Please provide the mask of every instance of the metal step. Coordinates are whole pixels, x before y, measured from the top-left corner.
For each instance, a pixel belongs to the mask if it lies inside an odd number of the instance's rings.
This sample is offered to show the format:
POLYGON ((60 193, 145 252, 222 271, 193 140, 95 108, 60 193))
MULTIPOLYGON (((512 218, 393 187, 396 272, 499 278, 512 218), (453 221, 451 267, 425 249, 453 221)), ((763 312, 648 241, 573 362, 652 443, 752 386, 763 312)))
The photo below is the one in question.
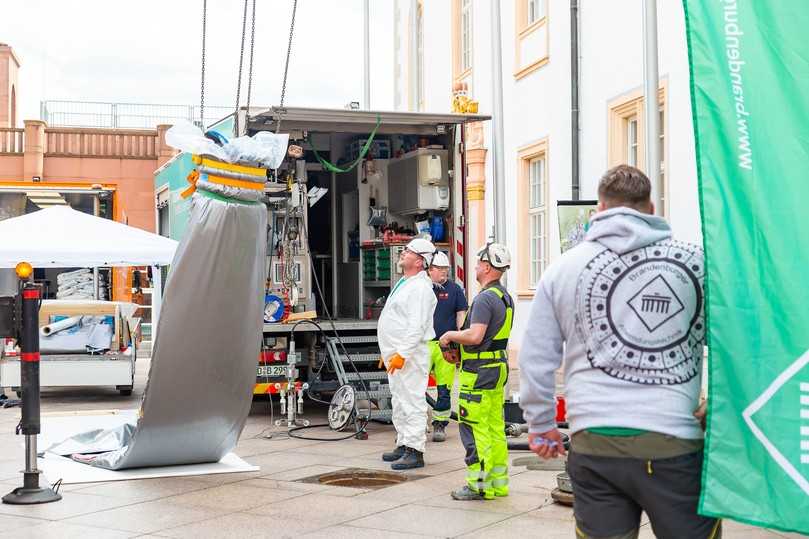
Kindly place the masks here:
POLYGON ((392 393, 387 385, 381 388, 373 389, 366 391, 362 388, 360 383, 355 385, 355 391, 357 400, 380 399, 388 399, 392 397, 392 393), (356 388, 357 385, 361 386, 356 388))
POLYGON ((343 344, 363 344, 378 343, 377 335, 355 335, 353 336, 343 336, 339 339, 332 337, 328 337, 329 340, 334 342, 335 344, 339 346, 341 340, 343 344))
POLYGON ((340 361, 349 362, 349 360, 356 362, 378 362, 380 358, 380 353, 353 353, 349 350, 350 355, 343 354, 339 354, 340 361))
POLYGON ((374 371, 372 372, 360 372, 359 374, 354 372, 346 372, 345 377, 346 381, 351 382, 355 382, 361 380, 369 381, 370 380, 387 380, 388 376, 386 371, 374 371))
POLYGON ((358 412, 361 417, 366 417, 370 420, 374 420, 390 422, 392 418, 392 409, 378 410, 375 409, 370 411, 370 416, 367 416, 369 410, 364 410, 360 409, 358 412))

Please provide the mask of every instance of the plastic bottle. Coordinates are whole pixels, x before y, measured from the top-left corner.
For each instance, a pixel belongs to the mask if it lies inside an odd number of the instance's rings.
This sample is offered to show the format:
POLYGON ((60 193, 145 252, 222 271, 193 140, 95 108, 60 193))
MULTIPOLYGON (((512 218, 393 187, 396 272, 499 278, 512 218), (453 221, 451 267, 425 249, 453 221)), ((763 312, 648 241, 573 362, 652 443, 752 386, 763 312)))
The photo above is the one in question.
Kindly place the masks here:
POLYGON ((444 225, 443 218, 439 216, 434 216, 431 218, 430 233, 434 242, 440 242, 444 240, 444 225))

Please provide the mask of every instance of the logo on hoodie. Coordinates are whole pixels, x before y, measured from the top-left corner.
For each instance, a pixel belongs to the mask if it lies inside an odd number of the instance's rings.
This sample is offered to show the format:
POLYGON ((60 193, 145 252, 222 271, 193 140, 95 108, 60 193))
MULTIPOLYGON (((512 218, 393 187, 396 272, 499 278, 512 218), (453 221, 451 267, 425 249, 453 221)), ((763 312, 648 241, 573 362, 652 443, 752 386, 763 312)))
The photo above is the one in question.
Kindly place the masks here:
POLYGON ((621 255, 609 250, 603 251, 590 261, 580 277, 576 294, 577 328, 586 344, 590 363, 610 376, 642 384, 678 384, 688 382, 700 371, 705 331, 703 304, 703 287, 704 265, 702 250, 695 245, 666 240, 621 255))

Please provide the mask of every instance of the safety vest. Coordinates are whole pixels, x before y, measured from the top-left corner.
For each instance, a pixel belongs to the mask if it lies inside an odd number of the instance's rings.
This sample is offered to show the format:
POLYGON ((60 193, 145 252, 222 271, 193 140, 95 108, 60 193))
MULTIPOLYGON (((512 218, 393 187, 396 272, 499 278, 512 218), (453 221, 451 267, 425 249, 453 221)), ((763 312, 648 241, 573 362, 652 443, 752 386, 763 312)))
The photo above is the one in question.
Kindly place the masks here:
MULTIPOLYGON (((513 303, 511 298, 506 292, 495 286, 485 289, 481 293, 491 292, 501 299, 506 309, 506 315, 503 323, 493 338, 491 343, 485 351, 467 351, 464 345, 460 345, 461 356, 461 360, 480 359, 505 359, 508 342, 513 323, 513 303)), ((471 312, 470 308, 467 318, 471 312)))

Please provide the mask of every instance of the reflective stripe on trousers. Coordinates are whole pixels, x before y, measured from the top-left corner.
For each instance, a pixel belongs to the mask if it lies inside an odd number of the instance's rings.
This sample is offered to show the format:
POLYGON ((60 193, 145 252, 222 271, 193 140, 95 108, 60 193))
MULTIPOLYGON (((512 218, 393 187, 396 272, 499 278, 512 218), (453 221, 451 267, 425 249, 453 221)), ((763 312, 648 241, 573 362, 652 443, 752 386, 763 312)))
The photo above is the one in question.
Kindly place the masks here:
POLYGON ((491 490, 492 482, 487 480, 488 474, 484 471, 472 471, 468 470, 466 478, 470 488, 483 494, 488 490, 491 490))

